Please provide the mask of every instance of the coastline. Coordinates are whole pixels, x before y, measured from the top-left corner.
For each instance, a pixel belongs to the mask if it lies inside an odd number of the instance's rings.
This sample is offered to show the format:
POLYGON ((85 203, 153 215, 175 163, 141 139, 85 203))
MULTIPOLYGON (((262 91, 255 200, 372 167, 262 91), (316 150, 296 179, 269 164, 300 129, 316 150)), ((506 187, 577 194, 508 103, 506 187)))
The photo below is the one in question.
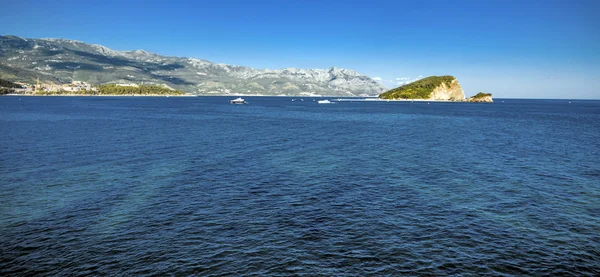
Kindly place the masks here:
POLYGON ((443 102, 467 102, 465 101, 446 100, 424 99, 382 99, 378 98, 375 100, 368 100, 371 101, 376 101, 393 102, 391 101, 400 102, 443 102))
POLYGON ((75 94, 68 94, 52 95, 30 94, 6 94, 0 96, 20 96, 33 97, 37 96, 42 97, 197 97, 197 95, 165 95, 151 94, 147 94, 141 95, 143 94, 125 95, 97 95, 75 94))
MULTIPOLYGON (((82 95, 78 94, 56 95, 17 94, 2 94, 0 97, 14 97, 18 96, 31 97, 64 97, 62 96, 71 97, 168 97, 245 97, 275 97, 300 98, 325 98, 333 101, 342 102, 420 102, 431 102, 454 103, 479 103, 477 102, 467 102, 466 99, 463 101, 439 100, 411 99, 380 99, 375 96, 371 97, 358 96, 342 98, 338 96, 301 96, 267 95, 188 95, 111 95, 82 95)), ((526 100, 565 101, 600 101, 600 99, 586 98, 581 99, 575 98, 497 98, 498 102, 503 102, 503 100, 526 100)))
POLYGON ((382 102, 442 102, 457 103, 468 102, 464 100, 459 101, 451 100, 442 100, 420 99, 383 99, 375 97, 371 98, 353 99, 345 99, 341 98, 335 99, 332 100, 339 101, 351 101, 382 102))
POLYGON ((44 97, 277 97, 300 98, 325 98, 339 102, 452 102, 460 103, 468 101, 437 100, 415 99, 382 99, 375 97, 361 97, 357 96, 353 97, 346 97, 342 98, 338 96, 305 96, 271 95, 170 95, 148 94, 120 95, 112 95, 108 94, 98 95, 74 94, 61 94, 53 95, 31 94, 5 94, 0 96, 14 96, 37 97, 35 96, 44 97))

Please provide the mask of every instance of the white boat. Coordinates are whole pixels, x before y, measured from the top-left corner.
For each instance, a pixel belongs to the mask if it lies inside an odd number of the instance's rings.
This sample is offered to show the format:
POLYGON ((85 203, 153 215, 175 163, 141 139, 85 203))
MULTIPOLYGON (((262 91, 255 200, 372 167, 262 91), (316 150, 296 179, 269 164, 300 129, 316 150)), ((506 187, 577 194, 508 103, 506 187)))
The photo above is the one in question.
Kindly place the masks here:
POLYGON ((319 99, 318 104, 329 104, 332 103, 328 100, 320 100, 319 99))
POLYGON ((229 100, 229 103, 232 104, 247 104, 247 102, 242 98, 238 97, 238 98, 231 100, 229 100))

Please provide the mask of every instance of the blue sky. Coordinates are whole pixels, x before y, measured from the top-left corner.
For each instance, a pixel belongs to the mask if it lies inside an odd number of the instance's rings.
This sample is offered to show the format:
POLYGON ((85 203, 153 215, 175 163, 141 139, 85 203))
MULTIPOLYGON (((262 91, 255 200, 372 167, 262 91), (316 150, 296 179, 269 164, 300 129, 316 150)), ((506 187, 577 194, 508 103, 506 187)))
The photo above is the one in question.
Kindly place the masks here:
POLYGON ((465 0, 445 1, 312 1, 234 1, 230 0, 208 1, 140 1, 0 0, 0 33, 32 38, 48 37, 65 38, 104 45, 115 50, 141 49, 165 55, 192 57, 218 62, 262 68, 327 68, 333 66, 353 69, 368 76, 377 77, 389 88, 419 76, 455 75, 469 96, 480 91, 492 92, 495 97, 534 98, 600 98, 600 1, 511 1, 469 1, 465 0))

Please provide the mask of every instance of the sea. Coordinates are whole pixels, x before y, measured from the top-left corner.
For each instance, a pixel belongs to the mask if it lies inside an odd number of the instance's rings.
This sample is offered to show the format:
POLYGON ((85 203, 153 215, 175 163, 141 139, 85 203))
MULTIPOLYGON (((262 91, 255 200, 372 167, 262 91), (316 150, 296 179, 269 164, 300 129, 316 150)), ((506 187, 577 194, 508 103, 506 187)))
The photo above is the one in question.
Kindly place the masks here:
POLYGON ((247 105, 228 105, 229 97, 44 97, 0 96, 0 275, 5 276, 457 276, 600 276, 600 101, 586 100, 496 99, 494 103, 347 101, 317 104, 320 98, 280 97, 245 97, 247 105))

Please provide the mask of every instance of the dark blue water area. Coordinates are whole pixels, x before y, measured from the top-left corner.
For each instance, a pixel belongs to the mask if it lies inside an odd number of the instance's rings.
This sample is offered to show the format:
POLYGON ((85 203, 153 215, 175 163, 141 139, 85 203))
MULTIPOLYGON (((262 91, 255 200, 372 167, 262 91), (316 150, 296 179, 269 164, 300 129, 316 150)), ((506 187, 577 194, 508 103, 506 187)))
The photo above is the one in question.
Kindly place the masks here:
POLYGON ((5 276, 100 275, 116 276, 145 275, 209 276, 226 275, 310 276, 427 275, 571 275, 596 276, 600 274, 600 101, 496 99, 496 103, 390 102, 342 102, 319 106, 314 98, 246 97, 247 105, 228 105, 226 97, 15 97, 0 97, 0 274, 5 276))

